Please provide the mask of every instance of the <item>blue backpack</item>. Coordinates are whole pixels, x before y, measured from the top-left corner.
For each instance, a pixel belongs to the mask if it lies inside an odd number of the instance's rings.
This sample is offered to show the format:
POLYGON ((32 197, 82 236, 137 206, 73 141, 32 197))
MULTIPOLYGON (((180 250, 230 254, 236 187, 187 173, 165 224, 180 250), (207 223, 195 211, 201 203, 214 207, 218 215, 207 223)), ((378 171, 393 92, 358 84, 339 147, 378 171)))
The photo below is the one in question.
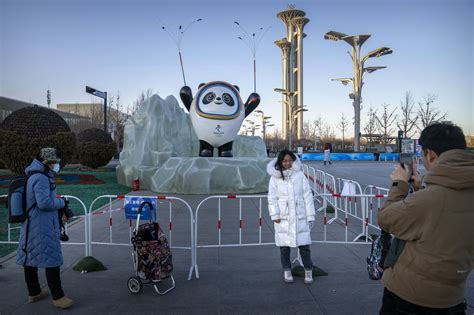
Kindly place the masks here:
POLYGON ((27 210, 26 201, 26 196, 27 182, 30 176, 34 174, 39 173, 47 176, 44 172, 40 171, 33 171, 27 175, 15 178, 10 183, 8 191, 8 195, 7 204, 9 216, 8 219, 8 223, 22 223, 28 218, 29 212, 36 204, 35 201, 27 210))

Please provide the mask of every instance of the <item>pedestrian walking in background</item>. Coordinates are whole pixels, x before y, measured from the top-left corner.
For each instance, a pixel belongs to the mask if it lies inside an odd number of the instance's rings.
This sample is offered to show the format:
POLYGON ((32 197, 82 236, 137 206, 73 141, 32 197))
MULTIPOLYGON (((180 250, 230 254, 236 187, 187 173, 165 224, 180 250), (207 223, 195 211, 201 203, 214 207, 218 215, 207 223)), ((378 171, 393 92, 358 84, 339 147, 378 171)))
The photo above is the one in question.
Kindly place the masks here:
POLYGON ((22 265, 24 269, 24 275, 28 290, 28 302, 33 303, 46 298, 49 294, 47 290, 41 289, 38 278, 38 268, 45 268, 47 283, 51 293, 54 306, 61 308, 69 308, 74 302, 65 296, 62 289, 60 277, 60 267, 63 263, 60 239, 60 225, 58 211, 66 206, 65 201, 56 197, 56 187, 53 177, 53 172, 57 173, 60 169, 60 159, 55 148, 42 148, 37 156, 25 170, 26 175, 32 175, 28 178, 26 190, 26 203, 27 209, 32 207, 27 218, 21 227, 20 236, 16 258, 17 264, 22 265))
MULTIPOLYGON (((464 134, 460 128, 448 122, 431 124, 422 131, 419 140, 423 154, 423 162, 427 171, 423 181, 426 187, 408 195, 409 188, 410 170, 399 166, 390 175, 393 182, 387 200, 378 215, 379 226, 396 237, 399 243, 405 243, 403 250, 396 251, 398 256, 391 258, 394 262, 384 270, 382 281, 385 288, 380 314, 465 314, 466 304, 464 297, 467 279, 474 265, 474 236, 473 232, 474 218, 474 154, 466 150, 466 144, 464 134)), ((416 164, 412 172, 416 174, 416 164)), ((421 186, 415 180, 415 186, 421 186)))
POLYGON ((325 166, 328 161, 329 165, 331 165, 331 157, 330 155, 332 151, 332 144, 330 143, 325 143, 323 147, 324 153, 324 164, 325 166))
POLYGON ((289 150, 284 150, 279 153, 277 158, 272 160, 267 166, 267 171, 270 176, 268 195, 269 213, 271 218, 274 223, 276 246, 280 246, 281 261, 284 272, 284 281, 290 283, 294 281, 292 276, 290 254, 291 248, 298 248, 305 270, 305 277, 304 282, 309 284, 313 282, 312 272, 313 266, 310 249, 311 241, 311 237, 310 232, 314 224, 315 216, 315 212, 312 192, 308 181, 303 173, 301 163, 297 157, 289 150))

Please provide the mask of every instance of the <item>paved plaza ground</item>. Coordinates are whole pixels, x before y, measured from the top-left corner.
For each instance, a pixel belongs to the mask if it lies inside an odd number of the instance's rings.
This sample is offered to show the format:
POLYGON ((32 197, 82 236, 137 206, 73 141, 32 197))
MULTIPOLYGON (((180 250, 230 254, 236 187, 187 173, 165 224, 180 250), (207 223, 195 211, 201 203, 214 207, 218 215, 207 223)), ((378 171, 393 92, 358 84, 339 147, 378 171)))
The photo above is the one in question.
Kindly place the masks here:
MULTIPOLYGON (((65 293, 76 301, 67 314, 104 314, 337 314, 377 314, 381 304, 383 288, 379 281, 368 280, 365 261, 370 248, 369 243, 346 244, 324 243, 314 243, 311 247, 314 263, 327 272, 329 276, 317 277, 312 285, 305 285, 300 277, 292 284, 283 283, 278 248, 273 245, 215 248, 198 248, 197 257, 200 279, 187 280, 191 259, 190 251, 185 249, 173 249, 176 289, 165 296, 158 296, 150 285, 145 286, 140 295, 131 295, 127 288, 127 279, 134 275, 130 246, 93 245, 91 254, 103 263, 109 270, 82 274, 73 270, 72 266, 84 256, 84 245, 63 245, 64 264, 62 268, 62 280, 65 293)), ((262 232, 258 233, 258 220, 259 198, 244 200, 242 213, 243 223, 242 234, 239 234, 239 201, 229 199, 222 201, 221 215, 222 227, 221 244, 243 243, 256 243, 261 236, 262 242, 273 242, 273 226, 266 212, 266 200, 262 199, 264 206, 262 232)), ((26 304, 27 292, 21 267, 15 264, 14 257, 3 261, 3 267, 0 271, 0 314, 51 314, 63 312, 54 308, 49 298, 34 304, 26 304)), ((307 162, 308 165, 322 169, 338 177, 354 179, 364 186, 369 184, 386 187, 391 183, 388 176, 395 164, 389 162, 335 162, 330 166, 323 166, 321 162, 307 162)), ((198 246, 217 243, 217 203, 214 199, 203 205, 199 213, 198 230, 198 246)), ((185 247, 190 245, 190 224, 188 211, 180 202, 173 202, 173 225, 172 246, 185 247)), ((128 244, 130 232, 128 221, 124 219, 123 211, 115 211, 113 215, 113 242, 128 244)), ((97 242, 108 242, 110 236, 108 215, 94 215, 92 222, 92 241, 97 242)), ((336 241, 345 239, 345 231, 342 225, 335 223, 327 227, 327 240, 336 241)), ((84 242, 84 222, 78 222, 69 228, 70 242, 84 242)), ((159 205, 159 220, 167 232, 169 216, 168 201, 162 200, 159 205)), ((323 240, 323 213, 317 215, 318 224, 312 232, 313 240, 323 240)), ((179 195, 194 209, 207 195, 179 195)), ((471 272, 467 287, 466 296, 472 305, 474 301, 474 276, 471 272)), ((360 232, 357 225, 350 223, 349 239, 353 238, 360 232)), ((40 284, 45 285, 44 275, 41 270, 40 284)), ((118 210, 122 205, 118 202, 111 207, 118 210)), ((474 310, 471 306, 467 314, 473 314, 474 310)))

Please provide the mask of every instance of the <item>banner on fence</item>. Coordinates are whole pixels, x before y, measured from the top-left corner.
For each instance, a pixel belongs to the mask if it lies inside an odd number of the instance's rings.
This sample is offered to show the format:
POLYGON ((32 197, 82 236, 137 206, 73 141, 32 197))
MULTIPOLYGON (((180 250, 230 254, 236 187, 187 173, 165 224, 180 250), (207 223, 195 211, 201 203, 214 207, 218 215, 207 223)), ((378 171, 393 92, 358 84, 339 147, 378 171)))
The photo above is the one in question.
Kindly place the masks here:
POLYGON ((341 194, 342 195, 353 195, 357 194, 357 189, 355 183, 346 181, 344 181, 343 188, 341 194))
MULTIPOLYGON (((125 214, 126 219, 136 219, 138 215, 138 210, 140 205, 144 202, 150 202, 153 206, 153 211, 154 219, 156 220, 157 201, 157 197, 125 196, 124 204, 125 214)), ((144 220, 150 220, 152 216, 149 206, 145 205, 142 210, 141 219, 144 220)))

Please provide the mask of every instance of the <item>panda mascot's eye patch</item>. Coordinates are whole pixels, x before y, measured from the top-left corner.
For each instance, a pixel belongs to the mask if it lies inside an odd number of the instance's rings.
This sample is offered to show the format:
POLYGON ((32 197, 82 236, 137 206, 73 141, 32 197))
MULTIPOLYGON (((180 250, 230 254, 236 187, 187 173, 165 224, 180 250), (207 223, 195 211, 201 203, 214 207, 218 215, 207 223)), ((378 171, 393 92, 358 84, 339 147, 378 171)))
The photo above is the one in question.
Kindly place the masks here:
POLYGON ((226 104, 227 105, 231 107, 234 106, 234 101, 231 95, 227 93, 224 93, 222 96, 223 100, 226 104))
POLYGON ((217 95, 213 92, 210 92, 206 94, 203 99, 203 104, 208 104, 212 102, 213 102, 216 96, 217 95))

